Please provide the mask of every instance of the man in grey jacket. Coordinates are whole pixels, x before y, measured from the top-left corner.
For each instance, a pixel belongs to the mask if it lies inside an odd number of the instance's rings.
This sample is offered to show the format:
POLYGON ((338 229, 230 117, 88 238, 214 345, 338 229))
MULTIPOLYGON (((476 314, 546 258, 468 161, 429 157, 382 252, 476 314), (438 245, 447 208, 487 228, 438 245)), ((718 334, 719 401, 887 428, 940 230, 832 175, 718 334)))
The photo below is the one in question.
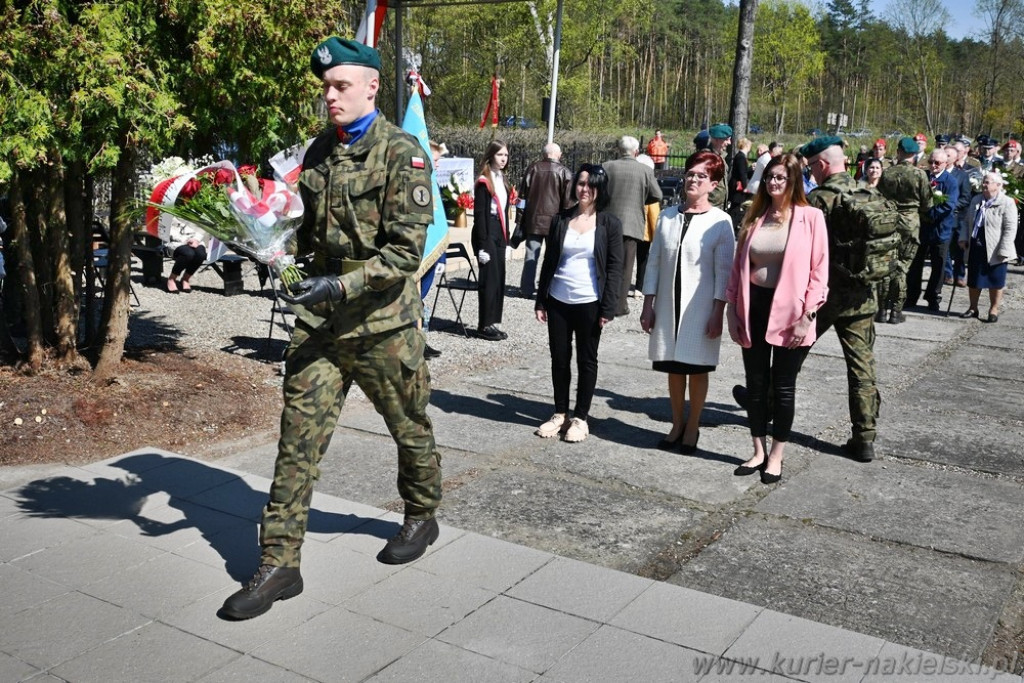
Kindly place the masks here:
POLYGON ((662 193, 653 170, 642 164, 636 159, 639 149, 639 141, 633 136, 624 136, 618 141, 619 158, 603 164, 609 179, 608 192, 611 201, 606 209, 620 220, 623 230, 624 260, 617 316, 627 315, 629 311, 627 303, 629 290, 633 282, 633 275, 638 243, 643 240, 646 221, 645 206, 650 203, 661 202, 662 193))
POLYGON ((544 158, 533 163, 527 170, 521 183, 519 195, 524 208, 522 221, 526 248, 520 286, 522 297, 533 298, 536 285, 537 267, 541 246, 549 231, 552 218, 572 203, 572 172, 560 163, 561 151, 560 146, 552 142, 543 147, 544 158))

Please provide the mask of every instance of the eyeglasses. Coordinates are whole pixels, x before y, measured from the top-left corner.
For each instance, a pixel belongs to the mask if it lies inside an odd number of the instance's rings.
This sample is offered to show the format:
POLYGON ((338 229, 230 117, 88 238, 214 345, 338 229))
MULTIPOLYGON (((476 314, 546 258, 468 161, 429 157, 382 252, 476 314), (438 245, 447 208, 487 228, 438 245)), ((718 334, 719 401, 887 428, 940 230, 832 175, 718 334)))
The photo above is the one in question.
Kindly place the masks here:
POLYGON ((766 176, 766 181, 773 181, 779 183, 783 183, 788 182, 788 175, 776 175, 775 174, 766 176))
POLYGON ((706 173, 692 172, 687 172, 684 177, 686 179, 695 179, 701 181, 709 180, 710 176, 706 173))

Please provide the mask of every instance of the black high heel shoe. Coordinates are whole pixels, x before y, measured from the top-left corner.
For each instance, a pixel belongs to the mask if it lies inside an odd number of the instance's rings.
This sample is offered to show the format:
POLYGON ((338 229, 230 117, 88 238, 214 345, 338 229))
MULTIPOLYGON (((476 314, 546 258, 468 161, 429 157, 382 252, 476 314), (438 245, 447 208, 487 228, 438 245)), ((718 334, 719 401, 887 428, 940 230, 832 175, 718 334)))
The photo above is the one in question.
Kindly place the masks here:
POLYGON ((682 436, 679 441, 680 442, 679 449, 680 453, 686 455, 691 455, 696 453, 697 449, 697 444, 699 440, 700 433, 698 429, 697 435, 693 445, 682 444, 682 436))
POLYGON ((657 449, 665 451, 673 451, 680 446, 683 436, 682 434, 677 438, 673 440, 665 438, 660 440, 656 446, 657 449))
POLYGON ((734 471, 734 476, 747 476, 759 472, 763 472, 767 464, 767 457, 766 455, 760 464, 752 467, 744 465, 738 466, 734 471))

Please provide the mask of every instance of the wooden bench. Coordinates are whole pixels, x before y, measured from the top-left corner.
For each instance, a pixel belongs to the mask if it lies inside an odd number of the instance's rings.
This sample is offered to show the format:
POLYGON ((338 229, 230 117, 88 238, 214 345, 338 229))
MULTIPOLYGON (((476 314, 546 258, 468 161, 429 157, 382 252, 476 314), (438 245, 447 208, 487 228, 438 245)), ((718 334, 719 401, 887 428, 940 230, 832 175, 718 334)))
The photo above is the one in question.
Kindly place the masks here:
POLYGON ((242 265, 249 260, 245 257, 234 254, 226 253, 216 261, 210 264, 213 268, 222 278, 224 285, 224 296, 231 296, 244 293, 244 283, 242 275, 242 265))

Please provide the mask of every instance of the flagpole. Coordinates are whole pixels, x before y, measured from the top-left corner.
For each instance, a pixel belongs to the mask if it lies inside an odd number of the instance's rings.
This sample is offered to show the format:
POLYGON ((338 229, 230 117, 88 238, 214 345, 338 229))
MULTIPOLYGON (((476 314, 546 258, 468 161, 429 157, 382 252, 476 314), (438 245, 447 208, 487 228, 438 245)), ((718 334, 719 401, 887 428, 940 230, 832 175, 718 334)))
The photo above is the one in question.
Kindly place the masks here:
POLYGON ((403 17, 403 7, 402 0, 395 0, 394 4, 395 18, 395 85, 396 107, 395 113, 397 126, 401 126, 404 119, 404 91, 405 85, 403 63, 403 45, 402 41, 403 17))
POLYGON ((555 113, 557 110, 557 96, 561 38, 562 30, 563 0, 558 0, 556 16, 556 22, 552 68, 552 83, 551 102, 549 110, 547 143, 553 143, 555 120, 555 113))

